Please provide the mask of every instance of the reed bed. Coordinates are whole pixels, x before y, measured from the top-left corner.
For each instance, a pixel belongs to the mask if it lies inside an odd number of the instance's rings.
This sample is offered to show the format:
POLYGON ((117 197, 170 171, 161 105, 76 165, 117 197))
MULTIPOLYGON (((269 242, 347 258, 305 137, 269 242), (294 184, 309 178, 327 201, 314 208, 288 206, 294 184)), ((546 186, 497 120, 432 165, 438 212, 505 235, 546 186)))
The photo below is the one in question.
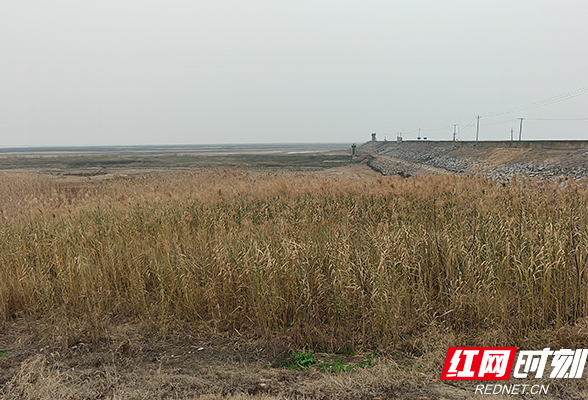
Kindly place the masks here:
POLYGON ((439 176, 405 179, 390 176, 367 180, 306 174, 247 172, 236 170, 216 170, 194 173, 154 174, 99 182, 62 180, 35 174, 7 174, 0 177, 0 321, 24 318, 48 320, 85 319, 98 326, 122 319, 147 319, 206 327, 216 330, 290 335, 298 345, 327 350, 389 348, 431 327, 471 338, 472 343, 489 332, 497 332, 502 345, 523 345, 539 331, 561 329, 582 322, 588 311, 588 230, 588 190, 583 182, 543 182, 524 180, 504 184, 481 178, 439 176))

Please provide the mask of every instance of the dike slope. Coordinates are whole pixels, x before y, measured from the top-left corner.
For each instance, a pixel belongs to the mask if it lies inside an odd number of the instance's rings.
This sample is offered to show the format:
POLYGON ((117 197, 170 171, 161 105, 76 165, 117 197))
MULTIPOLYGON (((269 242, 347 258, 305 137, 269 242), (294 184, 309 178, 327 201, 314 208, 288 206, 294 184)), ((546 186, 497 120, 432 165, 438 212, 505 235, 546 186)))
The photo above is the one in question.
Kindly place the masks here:
POLYGON ((481 174, 496 179, 509 179, 515 175, 539 176, 551 179, 580 178, 588 176, 588 141, 496 141, 474 142, 426 141, 406 141, 399 144, 395 142, 367 142, 358 148, 358 154, 372 155, 370 166, 385 175, 397 174, 403 176, 453 173, 475 175, 481 174))

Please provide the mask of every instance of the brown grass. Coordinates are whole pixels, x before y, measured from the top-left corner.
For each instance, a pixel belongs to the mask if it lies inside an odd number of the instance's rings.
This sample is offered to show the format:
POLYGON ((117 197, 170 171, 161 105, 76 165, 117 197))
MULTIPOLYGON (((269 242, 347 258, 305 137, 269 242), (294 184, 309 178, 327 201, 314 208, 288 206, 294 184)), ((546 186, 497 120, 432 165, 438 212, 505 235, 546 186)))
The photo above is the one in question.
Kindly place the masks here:
MULTIPOLYGON (((157 320, 161 327, 176 323, 203 324, 214 331, 254 332, 262 335, 287 334, 299 346, 323 351, 397 349, 411 353, 415 335, 431 326, 475 344, 535 346, 544 330, 563 332, 584 320, 588 310, 587 251, 588 191, 583 183, 554 183, 523 181, 505 185, 480 178, 436 176, 405 180, 395 177, 361 180, 301 174, 221 170, 196 173, 157 174, 94 183, 82 180, 61 180, 33 174, 5 174, 0 179, 0 321, 26 317, 56 324, 72 318, 86 320, 96 341, 109 323, 118 319, 157 320)), ((587 343, 584 335, 569 341, 587 343)))

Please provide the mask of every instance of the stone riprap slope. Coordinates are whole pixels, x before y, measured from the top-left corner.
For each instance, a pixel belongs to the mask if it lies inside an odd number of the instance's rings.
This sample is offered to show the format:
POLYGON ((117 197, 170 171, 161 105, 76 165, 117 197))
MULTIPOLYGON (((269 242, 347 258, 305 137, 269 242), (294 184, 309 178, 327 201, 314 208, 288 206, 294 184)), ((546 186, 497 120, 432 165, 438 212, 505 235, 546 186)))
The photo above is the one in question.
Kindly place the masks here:
POLYGON ((360 153, 373 155, 370 166, 385 175, 397 174, 403 176, 450 173, 475 175, 480 174, 497 179, 509 179, 515 175, 538 176, 553 179, 569 177, 577 179, 588 176, 588 141, 533 141, 511 142, 467 142, 412 141, 399 144, 395 142, 367 142, 359 148, 360 153))

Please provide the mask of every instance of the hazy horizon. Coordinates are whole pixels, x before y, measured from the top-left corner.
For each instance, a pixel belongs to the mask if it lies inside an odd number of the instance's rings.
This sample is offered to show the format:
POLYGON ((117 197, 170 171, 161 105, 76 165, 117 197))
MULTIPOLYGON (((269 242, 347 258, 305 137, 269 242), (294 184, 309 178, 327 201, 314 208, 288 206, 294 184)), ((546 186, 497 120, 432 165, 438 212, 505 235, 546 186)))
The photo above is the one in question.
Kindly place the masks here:
POLYGON ((588 139, 588 60, 582 38, 588 37, 588 1, 526 1, 483 0, 475 2, 418 0, 411 2, 371 1, 231 1, 215 2, 171 0, 166 2, 128 0, 87 2, 57 0, 49 2, 37 1, 1 3, 0 14, 0 147, 58 146, 199 145, 290 143, 362 143, 375 131, 380 139, 394 140, 399 131, 408 140, 417 138, 418 130, 430 140, 451 140, 454 123, 461 129, 460 140, 475 140, 475 115, 481 115, 479 140, 510 140, 510 128, 518 139, 519 118, 523 118, 523 140, 588 139))

